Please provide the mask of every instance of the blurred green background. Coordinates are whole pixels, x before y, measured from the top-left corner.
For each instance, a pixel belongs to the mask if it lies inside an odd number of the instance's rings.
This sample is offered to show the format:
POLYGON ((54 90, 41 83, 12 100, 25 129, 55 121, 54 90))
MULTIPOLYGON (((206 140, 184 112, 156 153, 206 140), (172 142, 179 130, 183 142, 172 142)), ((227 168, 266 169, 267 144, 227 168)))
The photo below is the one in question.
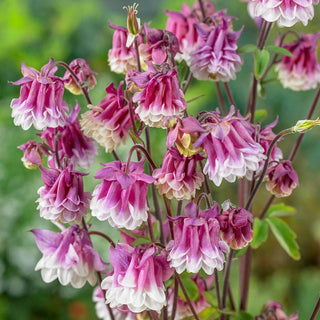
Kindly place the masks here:
MULTIPOLYGON (((41 255, 29 230, 35 228, 52 228, 48 222, 40 219, 36 208, 37 190, 42 184, 39 171, 29 171, 24 168, 20 160, 22 152, 16 147, 35 138, 35 130, 24 131, 19 127, 15 127, 11 118, 10 100, 19 96, 19 88, 7 83, 21 78, 20 67, 21 59, 29 66, 39 69, 51 58, 68 62, 77 57, 85 58, 96 73, 98 84, 91 94, 92 102, 97 103, 103 98, 105 87, 112 81, 119 82, 123 77, 111 73, 107 63, 107 53, 111 45, 112 31, 108 26, 108 21, 125 26, 126 17, 122 6, 133 3, 128 1, 98 0, 87 1, 83 0, 1 0, 0 5, 0 64, 1 68, 0 87, 0 136, 1 140, 0 163, 0 320, 51 319, 96 319, 93 305, 91 301, 92 289, 88 286, 81 290, 60 286, 57 281, 50 284, 43 283, 39 272, 34 272, 34 268, 41 255)), ((301 319, 308 319, 320 293, 320 196, 320 176, 319 161, 320 157, 319 132, 317 128, 306 135, 294 165, 299 175, 300 185, 284 203, 297 207, 297 215, 286 221, 296 230, 302 254, 301 260, 297 262, 290 259, 271 236, 266 244, 252 254, 254 259, 249 311, 256 315, 263 304, 270 300, 277 300, 283 304, 288 313, 299 310, 301 319)), ((282 89, 280 83, 276 81, 267 85, 267 98, 258 100, 258 109, 268 109, 268 115, 264 124, 271 122, 279 115, 279 122, 276 132, 293 125, 297 120, 305 118, 316 91, 298 92, 282 89)), ((215 0, 216 8, 221 9, 228 5, 228 14, 239 18, 234 23, 234 29, 238 30, 245 25, 239 44, 255 43, 257 34, 256 26, 248 16, 245 4, 237 0, 215 0)), ((180 10, 182 2, 192 5, 193 1, 145 0, 139 2, 139 15, 144 23, 153 20, 151 27, 164 28, 166 22, 165 9, 180 10)), ((187 96, 188 100, 204 93, 205 97, 190 103, 190 112, 195 114, 198 110, 217 108, 217 100, 213 83, 193 82, 187 96)), ((244 54, 245 63, 242 70, 230 85, 238 105, 243 111, 251 78, 252 54, 244 54)), ((92 177, 99 167, 99 161, 107 161, 111 158, 100 149, 98 162, 90 171, 91 175, 86 179, 86 191, 92 191, 96 183, 92 177)), ((226 183, 214 193, 219 203, 228 198, 234 199, 234 188, 226 183)), ((320 30, 319 5, 316 9, 316 17, 306 29, 301 24, 294 28, 296 31, 313 32, 320 30)), ((286 157, 296 137, 290 137, 280 144, 286 157)), ((254 212, 259 212, 268 196, 267 192, 261 191, 254 212)), ((279 30, 276 26, 271 32, 270 43, 276 38, 279 30)), ((70 94, 66 94, 66 100, 73 106, 75 99, 70 94)), ((104 257, 107 251, 100 243, 96 244, 104 257)), ((150 130, 155 142, 158 137, 159 130, 150 130)), ((83 97, 77 97, 84 111, 86 106, 83 97)), ((127 149, 123 146, 118 153, 124 157, 127 149)), ((164 151, 154 147, 153 153, 164 151)), ((237 281, 234 270, 233 281, 237 281)))

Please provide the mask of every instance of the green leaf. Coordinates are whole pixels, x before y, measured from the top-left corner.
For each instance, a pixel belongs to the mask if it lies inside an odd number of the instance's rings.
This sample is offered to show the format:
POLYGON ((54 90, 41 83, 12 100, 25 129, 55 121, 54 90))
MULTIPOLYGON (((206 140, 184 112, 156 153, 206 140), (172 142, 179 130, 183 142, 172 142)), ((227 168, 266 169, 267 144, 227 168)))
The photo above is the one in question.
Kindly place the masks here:
POLYGON ((134 241, 133 246, 136 246, 148 243, 151 243, 151 240, 149 238, 143 237, 145 238, 139 238, 134 241))
POLYGON ((132 131, 129 132, 131 138, 135 144, 139 144, 143 146, 144 148, 145 146, 144 141, 132 131))
POLYGON ((296 214, 296 210, 294 207, 286 205, 283 203, 278 203, 280 204, 271 205, 267 211, 265 216, 268 217, 278 217, 291 216, 295 214, 296 214))
POLYGON ((177 65, 177 70, 180 84, 186 77, 189 69, 189 68, 186 62, 184 60, 182 61, 177 65))
POLYGON ((252 44, 249 44, 245 45, 241 47, 236 51, 239 53, 249 53, 254 52, 259 48, 256 45, 252 44))
POLYGON ((256 50, 255 53, 254 58, 255 56, 255 73, 256 79, 260 79, 265 71, 268 65, 270 59, 270 55, 268 51, 265 49, 261 50, 256 50))
MULTIPOLYGON (((217 309, 217 308, 216 308, 211 307, 207 308, 200 313, 198 315, 200 319, 201 320, 212 320, 219 319, 220 317, 220 313, 217 309)), ((184 320, 194 320, 194 316, 190 316, 183 319, 184 320)))
POLYGON ((300 258, 299 246, 295 240, 296 239, 296 235, 292 229, 282 220, 276 217, 268 217, 266 220, 268 223, 274 235, 282 247, 287 253, 289 256, 296 260, 299 260, 300 258))
POLYGON ((254 317, 250 314, 246 312, 242 311, 241 311, 239 312, 238 312, 235 318, 235 320, 254 320, 254 317))
MULTIPOLYGON (((181 280, 192 302, 193 301, 198 301, 200 297, 199 296, 199 292, 198 287, 194 281, 189 277, 190 278, 181 278, 181 280)), ((186 300, 182 290, 180 286, 179 287, 179 295, 185 302, 186 300)))
POLYGON ((243 256, 247 249, 247 247, 242 247, 244 248, 237 250, 235 253, 235 257, 237 258, 241 258, 239 257, 243 256))
POLYGON ((253 231, 253 239, 250 244, 252 248, 256 249, 257 248, 264 242, 265 242, 268 236, 268 224, 266 220, 260 220, 259 218, 255 218, 254 220, 253 231))
POLYGON ((258 94, 260 98, 265 98, 266 96, 266 91, 265 87, 262 82, 259 81, 257 86, 258 94))
POLYGON ((293 54, 288 50, 282 47, 281 47, 274 45, 270 45, 266 47, 267 50, 277 54, 285 55, 291 57, 293 57, 293 54))
POLYGON ((153 223, 152 227, 155 240, 157 240, 160 236, 160 224, 158 220, 157 220, 153 223))
POLYGON ((216 295, 209 291, 205 291, 203 292, 202 293, 202 294, 205 298, 208 303, 212 306, 216 308, 217 308, 218 303, 217 302, 216 295))
POLYGON ((255 111, 255 122, 260 122, 260 123, 264 120, 265 120, 268 114, 268 111, 265 109, 260 109, 255 111))

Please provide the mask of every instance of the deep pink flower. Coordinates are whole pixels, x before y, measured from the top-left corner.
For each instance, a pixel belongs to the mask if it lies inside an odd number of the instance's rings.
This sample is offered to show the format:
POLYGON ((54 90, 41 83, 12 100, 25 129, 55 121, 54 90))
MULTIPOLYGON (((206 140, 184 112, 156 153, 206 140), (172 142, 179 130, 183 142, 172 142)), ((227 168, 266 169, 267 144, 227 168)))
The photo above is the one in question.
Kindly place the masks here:
POLYGON ((189 200, 195 197, 196 190, 200 189, 201 185, 204 180, 204 177, 202 173, 197 171, 197 162, 203 158, 199 155, 195 155, 190 157, 186 157, 180 154, 178 150, 174 148, 170 148, 166 153, 164 157, 162 167, 153 171, 153 176, 156 180, 155 184, 157 187, 160 195, 165 195, 169 199, 174 198, 178 200, 189 200))
POLYGON ((152 177, 144 173, 143 160, 139 162, 130 162, 128 173, 126 173, 126 162, 116 161, 104 164, 104 168, 100 169, 94 178, 103 180, 102 183, 95 188, 90 206, 93 216, 95 216, 100 220, 107 220, 113 227, 124 228, 131 230, 135 229, 147 220, 147 193, 149 184, 155 182, 152 177))
POLYGON ((206 115, 202 125, 206 132, 202 134, 198 140, 194 145, 196 147, 203 146, 207 155, 207 161, 204 168, 204 173, 209 175, 209 177, 218 187, 221 183, 223 178, 230 182, 234 182, 237 177, 242 177, 246 176, 248 179, 252 179, 252 173, 258 170, 260 162, 266 158, 262 146, 253 139, 252 134, 255 130, 254 126, 249 123, 248 119, 244 119, 243 117, 234 115, 234 107, 226 117, 221 117, 218 112, 211 112, 206 115))
POLYGON ((201 23, 196 25, 197 31, 199 35, 197 46, 195 50, 191 52, 191 62, 190 69, 196 79, 203 80, 222 81, 227 82, 236 78, 235 73, 241 69, 242 59, 237 52, 237 41, 241 34, 242 30, 235 32, 232 30, 231 17, 225 16, 226 11, 220 11, 214 14, 216 25, 211 26, 201 23))
MULTIPOLYGON (((192 301, 192 303, 198 315, 200 313, 205 309, 208 308, 210 305, 205 298, 202 293, 212 284, 212 276, 205 279, 201 279, 199 275, 194 275, 190 277, 195 284, 198 288, 198 293, 199 297, 196 301, 192 301)), ((190 305, 180 297, 178 298, 176 313, 174 320, 180 320, 188 318, 194 316, 190 309, 190 305)), ((168 309, 169 319, 171 316, 174 297, 174 291, 172 285, 168 289, 168 309)))
POLYGON ((93 286, 96 282, 96 271, 105 271, 106 265, 101 259, 99 255, 93 248, 89 236, 85 230, 76 225, 74 225, 60 233, 58 233, 48 230, 31 230, 35 236, 36 243, 43 256, 37 264, 34 270, 41 270, 41 275, 44 282, 48 283, 53 281, 58 278, 59 282, 63 285, 71 284, 75 288, 80 288, 84 286, 87 280, 93 286))
POLYGON ((293 189, 297 187, 299 183, 298 181, 298 177, 291 164, 292 161, 284 160, 279 163, 273 165, 266 171, 267 178, 268 180, 266 184, 266 189, 277 197, 285 197, 291 195, 293 189))
MULTIPOLYGON (((72 111, 67 119, 64 127, 59 127, 56 129, 48 128, 38 135, 42 138, 46 140, 46 142, 53 151, 56 147, 56 138, 58 141, 58 150, 59 160, 61 164, 65 162, 69 164, 73 164, 74 167, 79 166, 87 170, 93 163, 97 155, 97 149, 93 139, 84 135, 80 128, 78 117, 80 111, 80 107, 77 103, 76 106, 72 111)), ((54 168, 55 156, 52 156, 49 162, 50 167, 54 168)))
MULTIPOLYGON (((109 312, 105 302, 105 298, 103 292, 100 287, 96 287, 93 293, 93 302, 95 302, 95 306, 96 314, 99 319, 106 320, 112 320, 109 312)), ((124 308, 113 308, 112 311, 115 318, 115 320, 136 320, 136 314, 132 312, 127 308, 123 307, 124 308)))
POLYGON ((34 169, 38 168, 38 166, 42 164, 43 158, 43 154, 49 155, 48 149, 46 149, 43 145, 32 140, 24 144, 17 147, 23 151, 23 156, 21 159, 24 165, 27 169, 34 169))
MULTIPOLYGON (((89 90, 93 88, 96 84, 96 80, 95 77, 96 73, 91 70, 86 60, 85 60, 81 58, 78 58, 74 60, 69 64, 70 69, 75 73, 79 80, 82 85, 86 86, 89 90)), ((71 74, 69 70, 68 69, 65 73, 63 78, 64 82, 65 88, 75 95, 79 95, 83 93, 77 82, 71 74)))
MULTIPOLYGON (((133 69, 137 70, 137 62, 135 50, 132 44, 127 48, 128 31, 125 27, 113 25, 114 24, 109 23, 110 27, 115 30, 113 36, 112 48, 108 51, 108 60, 111 71, 124 74, 128 72, 129 70, 133 69)), ((137 40, 139 44, 143 42, 142 36, 138 36, 137 40)))
POLYGON ((301 21, 306 26, 309 20, 313 19, 314 13, 314 8, 313 6, 319 3, 319 0, 244 0, 249 3, 248 8, 250 14, 253 18, 257 17, 261 17, 265 20, 269 22, 273 22, 277 21, 279 27, 291 27, 296 23, 301 21))
POLYGON ((228 245, 231 248, 237 250, 242 248, 248 245, 251 241, 253 237, 253 232, 252 227, 253 219, 252 214, 243 208, 238 208, 234 207, 227 201, 222 205, 223 209, 222 214, 217 217, 218 221, 219 221, 222 238, 228 245))
POLYGON ((89 106, 90 110, 81 115, 80 123, 85 135, 94 139, 102 146, 105 148, 106 152, 111 152, 117 149, 121 143, 125 143, 127 139, 132 124, 129 112, 129 107, 124 98, 123 91, 123 82, 120 82, 118 89, 116 91, 112 82, 106 89, 107 94, 97 106, 89 106))
POLYGON ((180 216, 172 219, 174 222, 174 239, 169 242, 167 246, 167 251, 169 251, 168 259, 171 267, 174 267, 179 274, 185 270, 192 273, 198 273, 201 268, 208 274, 213 274, 214 269, 223 270, 225 259, 224 253, 229 251, 227 244, 221 240, 219 235, 220 229, 219 223, 217 217, 219 213, 219 209, 216 203, 210 210, 203 211, 198 208, 195 203, 191 202, 185 208, 185 212, 186 216, 180 216))
POLYGON ((37 201, 39 203, 37 209, 40 209, 40 216, 46 219, 56 221, 60 221, 64 223, 68 223, 74 221, 80 222, 82 218, 87 214, 87 210, 89 206, 89 200, 91 197, 90 193, 84 192, 82 176, 86 174, 74 171, 73 170, 72 165, 70 165, 64 169, 47 169, 41 166, 42 179, 45 185, 39 188, 38 193, 40 197, 37 201))
POLYGON ((278 73, 279 78, 282 84, 285 88, 289 88, 296 91, 314 89, 320 84, 320 65, 318 61, 317 55, 318 41, 320 36, 320 32, 313 34, 302 34, 302 37, 291 43, 286 43, 281 46, 290 51, 293 55, 293 57, 283 55, 281 62, 276 65, 276 70, 278 73))
POLYGON ((184 94, 180 88, 176 69, 163 69, 160 71, 153 65, 149 63, 149 67, 147 72, 139 74, 131 78, 142 90, 141 92, 136 92, 133 97, 133 102, 138 103, 135 111, 143 122, 150 126, 157 127, 166 128, 167 124, 164 120, 166 117, 181 116, 183 112, 187 108, 187 104, 184 98, 184 94))
POLYGON ((109 303, 112 308, 123 305, 127 305, 132 312, 138 313, 147 310, 153 310, 160 312, 163 307, 167 304, 165 290, 163 282, 169 279, 174 271, 169 266, 165 252, 163 250, 160 254, 156 254, 155 246, 145 250, 136 247, 134 248, 126 244, 117 243, 116 248, 110 248, 110 261, 114 268, 114 274, 104 279, 101 284, 102 289, 107 290, 106 295, 106 303, 109 303))
MULTIPOLYGON (((202 17, 201 13, 199 9, 199 5, 197 1, 191 10, 186 4, 182 4, 182 9, 180 12, 174 11, 167 11, 165 12, 168 17, 166 28, 166 30, 170 31, 175 34, 178 40, 180 48, 180 53, 176 53, 175 59, 180 62, 184 59, 189 67, 191 62, 191 57, 190 53, 196 48, 197 44, 198 37, 198 33, 195 25, 201 21, 202 17)), ((207 16, 213 15, 214 11, 214 4, 210 1, 204 1, 203 3, 207 16)))
POLYGON ((31 67, 27 67, 22 61, 21 71, 24 77, 17 81, 11 83, 15 85, 21 85, 20 96, 18 99, 13 99, 11 103, 12 113, 15 125, 21 125, 22 129, 27 130, 33 125, 36 129, 41 130, 47 127, 52 127, 63 126, 65 122, 68 109, 67 103, 63 101, 64 88, 64 84, 62 79, 54 75, 57 69, 54 60, 50 58, 49 63, 42 67, 40 72, 31 67))

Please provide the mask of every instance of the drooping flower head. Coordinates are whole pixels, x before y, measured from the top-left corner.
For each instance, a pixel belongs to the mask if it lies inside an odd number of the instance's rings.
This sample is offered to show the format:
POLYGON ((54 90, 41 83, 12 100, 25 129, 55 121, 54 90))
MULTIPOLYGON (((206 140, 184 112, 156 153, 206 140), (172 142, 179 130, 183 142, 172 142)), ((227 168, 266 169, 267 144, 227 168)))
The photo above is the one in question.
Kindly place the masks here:
MULTIPOLYGON (((125 74, 132 69, 137 70, 137 60, 135 50, 131 43, 127 48, 127 41, 129 33, 125 27, 113 25, 114 24, 109 23, 110 27, 115 30, 113 36, 112 47, 108 53, 108 60, 111 71, 118 73, 125 74)), ((139 44, 143 42, 142 36, 138 36, 137 40, 139 44)))
POLYGON ((71 284, 75 288, 80 288, 84 286, 87 280, 93 286, 96 282, 96 271, 104 271, 107 265, 102 261, 98 253, 93 249, 92 244, 86 230, 82 229, 77 225, 73 225, 61 233, 57 233, 49 230, 30 230, 34 233, 36 243, 43 256, 36 265, 35 270, 41 270, 41 275, 44 282, 48 283, 53 281, 58 278, 59 282, 63 285, 71 284))
MULTIPOLYGON (((109 312, 105 302, 105 298, 103 292, 100 287, 96 287, 93 293, 93 302, 95 302, 95 306, 96 314, 99 319, 106 320, 112 320, 109 312)), ((131 312, 128 308, 124 307, 120 308, 113 308, 112 310, 115 320, 136 320, 137 318, 135 313, 131 312)))
POLYGON ((266 175, 268 180, 266 184, 266 189, 277 197, 285 197, 291 195, 293 189, 297 187, 299 183, 298 181, 298 177, 295 171, 292 166, 291 161, 287 160, 282 161, 273 165, 267 170, 266 175))
MULTIPOLYGON (((180 52, 176 54, 175 59, 180 62, 184 59, 189 67, 192 59, 190 54, 196 47, 198 39, 198 33, 195 25, 200 22, 202 18, 198 2, 196 3, 191 10, 186 4, 182 4, 182 9, 180 12, 174 11, 167 11, 165 12, 168 17, 166 29, 171 32, 177 37, 179 44, 180 48, 180 52)), ((214 11, 214 4, 210 1, 204 1, 203 3, 207 16, 213 15, 214 11)))
POLYGON ((281 46, 290 51, 293 55, 293 57, 283 55, 281 62, 276 65, 276 70, 278 74, 280 81, 285 88, 289 88, 297 91, 314 89, 320 84, 320 65, 317 56, 318 41, 320 36, 320 32, 313 34, 302 34, 302 37, 291 43, 286 43, 281 46))
POLYGON ((267 305, 263 307, 263 312, 262 316, 264 316, 263 320, 264 319, 269 320, 297 320, 298 318, 298 312, 296 312, 290 316, 287 316, 284 311, 281 305, 277 302, 273 301, 269 301, 267 305))
POLYGON ((223 178, 230 182, 234 182, 237 177, 242 177, 246 176, 248 179, 252 179, 252 173, 259 169, 259 164, 265 157, 263 147, 253 139, 252 134, 255 130, 254 126, 249 123, 248 119, 244 119, 243 117, 234 115, 234 108, 232 107, 230 113, 225 117, 220 116, 218 112, 212 112, 207 114, 202 122, 202 127, 207 131, 203 133, 194 145, 196 147, 202 145, 206 152, 207 156, 207 161, 204 168, 204 173, 209 175, 209 177, 218 187, 221 183, 223 178))
POLYGON ((237 42, 242 30, 235 32, 232 29, 232 18, 225 15, 227 11, 220 11, 215 13, 213 17, 214 25, 209 26, 203 23, 196 24, 197 31, 199 36, 197 46, 195 50, 191 52, 191 62, 190 69, 194 76, 199 80, 203 80, 222 81, 227 82, 236 78, 235 73, 241 69, 242 59, 236 51, 238 47, 237 42))
POLYGON ((68 110, 67 102, 63 101, 64 87, 63 80, 55 75, 57 68, 53 59, 50 58, 49 63, 42 67, 40 72, 31 67, 27 67, 22 61, 21 71, 24 77, 15 82, 10 82, 14 85, 21 85, 20 96, 18 99, 13 99, 11 103, 12 115, 16 126, 21 125, 22 129, 27 130, 33 125, 38 130, 42 130, 49 126, 53 128, 64 125, 66 118, 66 113, 68 110))
POLYGON ((230 248, 237 250, 242 248, 248 245, 251 241, 253 237, 253 232, 252 227, 253 219, 252 214, 243 208, 237 208, 231 205, 229 201, 225 201, 222 206, 223 209, 222 213, 217 218, 220 224, 220 228, 223 240, 227 243, 230 248))
MULTIPOLYGON (((202 293, 211 285, 213 277, 211 275, 205 279, 201 279, 198 275, 194 275, 190 277, 190 278, 198 288, 198 296, 196 300, 191 302, 192 303, 198 315, 200 313, 205 309, 211 305, 207 301, 202 293)), ((182 320, 194 316, 190 309, 190 305, 180 297, 178 298, 176 313, 174 320, 182 320)), ((172 310, 174 299, 174 291, 171 285, 168 289, 168 313, 170 318, 172 314, 172 310)))
POLYGON ((54 221, 60 221, 64 223, 75 221, 81 222, 82 217, 86 216, 89 205, 89 200, 91 197, 90 193, 84 192, 82 176, 86 174, 74 171, 72 165, 70 165, 64 169, 47 169, 41 166, 42 179, 45 185, 39 188, 38 192, 39 196, 37 209, 41 210, 39 215, 43 218, 54 221))
POLYGON ((153 171, 153 176, 156 180, 155 184, 157 187, 160 195, 165 195, 169 199, 174 198, 178 200, 190 200, 195 197, 196 190, 200 189, 201 185, 204 180, 204 177, 202 173, 197 171, 197 162, 203 158, 199 155, 195 155, 190 157, 186 157, 180 154, 178 150, 174 148, 170 148, 166 153, 164 157, 162 167, 153 171))
MULTIPOLYGON (((96 84, 96 80, 95 77, 96 73, 91 70, 87 61, 81 58, 74 59, 69 65, 70 68, 75 74, 82 85, 88 88, 88 90, 92 89, 96 84)), ((78 95, 82 94, 82 91, 77 82, 75 78, 74 78, 69 70, 68 69, 65 73, 63 78, 65 87, 67 89, 74 95, 78 95)))
POLYGON ((147 193, 149 184, 154 182, 154 178, 144 173, 143 160, 139 162, 130 162, 128 172, 126 172, 126 162, 116 161, 104 164, 104 168, 100 169, 95 176, 96 179, 101 179, 102 183, 95 188, 90 206, 93 216, 95 216, 100 220, 107 220, 113 227, 124 228, 131 230, 135 229, 147 220, 147 193))
POLYGON ((319 0, 242 0, 249 3, 248 8, 250 14, 252 18, 261 17, 265 20, 269 22, 277 22, 279 27, 289 27, 293 26, 296 22, 301 22, 306 26, 309 20, 313 19, 314 13, 314 8, 313 6, 319 3, 319 0))
POLYGON ((179 274, 185 270, 192 273, 198 273, 202 269, 209 275, 213 274, 215 268, 219 271, 223 269, 225 260, 224 253, 228 253, 229 249, 226 243, 219 238, 220 228, 217 218, 220 211, 216 202, 212 208, 204 211, 200 210, 195 203, 191 202, 185 208, 185 216, 180 216, 172 219, 174 222, 174 239, 169 242, 167 246, 167 251, 169 251, 168 259, 171 267, 174 267, 179 274))
POLYGON ((133 97, 133 102, 138 103, 135 112, 139 115, 140 119, 148 125, 154 127, 166 128, 167 126, 164 119, 168 117, 181 116, 183 112, 187 108, 187 104, 184 98, 184 94, 180 88, 176 69, 162 68, 162 70, 158 70, 155 66, 148 62, 149 67, 147 72, 141 73, 131 78, 142 90, 141 92, 136 92, 133 97))
POLYGON ((138 313, 147 310, 154 310, 158 312, 166 305, 166 296, 163 282, 169 279, 174 271, 170 269, 164 249, 161 253, 156 254, 156 248, 152 247, 146 250, 136 247, 134 248, 126 244, 118 243, 115 248, 110 248, 110 261, 114 268, 114 274, 104 279, 101 284, 102 289, 106 289, 106 303, 110 303, 110 307, 113 308, 118 306, 125 305, 133 312, 138 313))
POLYGON ((118 89, 116 91, 112 82, 106 89, 107 94, 97 106, 88 106, 91 110, 84 113, 80 122, 80 123, 85 135, 94 139, 102 146, 105 148, 106 152, 111 152, 117 149, 121 143, 125 143, 128 137, 129 131, 132 124, 129 111, 129 107, 124 98, 123 91, 123 82, 120 82, 118 89))
POLYGON ((21 159, 24 165, 27 169, 34 169, 38 168, 38 166, 42 164, 43 160, 43 156, 44 154, 48 155, 49 153, 48 149, 42 144, 38 143, 37 143, 33 140, 31 140, 26 143, 17 147, 23 151, 23 156, 21 159))
MULTIPOLYGON (((80 111, 80 107, 77 103, 76 106, 72 111, 67 119, 64 127, 59 127, 56 129, 48 128, 38 135, 46 141, 46 142, 52 150, 56 150, 56 141, 57 139, 58 154, 60 163, 64 163, 73 164, 74 167, 79 166, 87 170, 93 163, 97 155, 97 149, 93 139, 84 135, 80 128, 78 117, 80 111)), ((55 168, 53 155, 49 160, 50 167, 55 168)))

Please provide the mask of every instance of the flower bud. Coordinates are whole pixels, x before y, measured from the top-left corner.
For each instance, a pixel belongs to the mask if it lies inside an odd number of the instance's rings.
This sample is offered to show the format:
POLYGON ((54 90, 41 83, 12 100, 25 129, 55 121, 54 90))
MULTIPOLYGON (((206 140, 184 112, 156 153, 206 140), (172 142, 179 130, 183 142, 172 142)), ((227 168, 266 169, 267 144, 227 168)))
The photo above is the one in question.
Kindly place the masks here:
POLYGON ((43 154, 48 154, 48 152, 41 144, 34 142, 36 141, 31 140, 24 144, 17 147, 23 151, 23 156, 21 159, 24 165, 27 169, 33 170, 37 168, 43 161, 43 154))
POLYGON ((318 117, 316 120, 299 120, 293 128, 292 126, 292 132, 297 133, 304 133, 308 131, 314 127, 314 126, 318 126, 320 125, 320 121, 318 117))
POLYGON ((128 37, 126 46, 128 47, 133 43, 134 39, 140 32, 141 27, 140 20, 140 19, 136 17, 138 4, 135 3, 131 6, 125 6, 122 8, 127 10, 128 17, 127 18, 127 28, 129 32, 129 36, 128 37))

